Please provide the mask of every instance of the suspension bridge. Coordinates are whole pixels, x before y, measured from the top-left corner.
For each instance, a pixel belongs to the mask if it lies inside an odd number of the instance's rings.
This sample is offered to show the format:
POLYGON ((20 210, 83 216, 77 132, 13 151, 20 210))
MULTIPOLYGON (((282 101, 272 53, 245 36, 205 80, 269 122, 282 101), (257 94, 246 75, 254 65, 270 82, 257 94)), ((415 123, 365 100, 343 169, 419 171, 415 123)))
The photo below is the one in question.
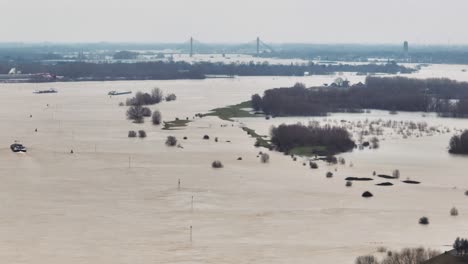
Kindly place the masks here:
POLYGON ((240 54, 253 55, 259 57, 263 53, 271 53, 275 51, 271 46, 267 44, 258 37, 256 39, 246 43, 227 45, 230 47, 226 49, 226 45, 207 44, 197 40, 195 38, 191 37, 188 41, 184 42, 184 46, 186 45, 190 57, 192 57, 196 54, 204 54, 223 53, 227 53, 234 52, 240 54))

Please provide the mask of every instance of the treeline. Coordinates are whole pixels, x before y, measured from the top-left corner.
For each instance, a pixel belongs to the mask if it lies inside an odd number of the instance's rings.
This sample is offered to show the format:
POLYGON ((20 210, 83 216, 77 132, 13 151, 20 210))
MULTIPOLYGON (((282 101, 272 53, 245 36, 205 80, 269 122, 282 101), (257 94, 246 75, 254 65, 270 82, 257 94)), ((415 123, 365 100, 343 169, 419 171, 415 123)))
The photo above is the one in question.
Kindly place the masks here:
POLYGON ((14 63, 8 62, 0 63, 0 73, 7 73, 13 66, 19 69, 24 73, 42 73, 46 72, 59 76, 64 76, 66 80, 93 79, 91 80, 124 79, 136 80, 155 79, 159 80, 174 79, 204 79, 206 75, 255 76, 303 76, 306 71, 312 74, 329 74, 337 72, 389 73, 387 74, 394 74, 400 72, 408 73, 415 70, 394 63, 382 64, 352 65, 324 65, 311 63, 307 64, 275 65, 266 63, 228 64, 204 62, 191 64, 184 62, 160 62, 116 63, 98 63, 76 62, 60 62, 48 64, 35 62, 14 63))
POLYGON ((302 84, 297 84, 291 88, 279 88, 267 90, 262 97, 258 95, 252 96, 252 106, 255 110, 264 112, 269 115, 278 116, 310 116, 325 115, 331 112, 358 112, 364 109, 375 109, 393 111, 432 111, 444 116, 451 116, 462 117, 468 115, 468 83, 455 81, 447 79, 428 79, 424 80, 399 77, 389 77, 385 78, 375 77, 367 77, 365 85, 355 85, 349 88, 333 87, 323 87, 307 88, 302 84))
POLYGON ((339 127, 311 125, 307 126, 300 124, 289 125, 283 124, 277 127, 273 127, 271 131, 271 142, 278 151, 288 153, 295 148, 312 147, 320 147, 326 150, 327 154, 333 154, 341 152, 345 152, 351 150, 355 147, 355 143, 351 140, 350 135, 346 129, 339 127))
POLYGON ((293 64, 287 65, 263 63, 251 63, 243 64, 203 63, 194 64, 193 67, 198 71, 206 74, 223 75, 256 76, 303 76, 305 72, 307 72, 312 75, 322 75, 340 72, 378 73, 395 74, 399 72, 404 73, 410 73, 416 71, 413 69, 404 67, 393 62, 385 64, 364 64, 360 65, 340 64, 316 64, 312 62, 305 64, 293 64))

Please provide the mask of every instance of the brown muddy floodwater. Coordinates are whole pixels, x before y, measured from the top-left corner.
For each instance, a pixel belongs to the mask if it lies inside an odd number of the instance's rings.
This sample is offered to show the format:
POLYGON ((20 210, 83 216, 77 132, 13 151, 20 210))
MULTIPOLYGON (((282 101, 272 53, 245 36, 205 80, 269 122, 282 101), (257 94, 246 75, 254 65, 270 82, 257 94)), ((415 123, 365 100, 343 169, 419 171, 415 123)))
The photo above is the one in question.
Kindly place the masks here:
MULTIPOLYGON (((190 81, 142 81, 36 84, 0 84, 0 202, 0 263, 35 263, 54 264, 101 263, 353 263, 355 257, 376 252, 377 247, 383 246, 393 250, 411 246, 423 246, 445 250, 455 237, 468 232, 468 197, 463 194, 468 188, 467 157, 454 157, 447 153, 448 139, 459 129, 468 128, 468 120, 444 119, 421 113, 401 113, 394 115, 379 111, 363 114, 336 114, 326 118, 250 118, 227 122, 213 117, 197 119, 183 130, 166 131, 152 125, 149 119, 142 125, 133 124, 125 119, 126 107, 117 106, 129 96, 106 96, 109 90, 148 91, 157 85, 167 93, 177 93, 177 101, 150 107, 160 110, 165 121, 193 116, 211 109, 248 100, 251 95, 273 87, 290 86, 299 81, 309 86, 330 83, 336 76, 293 77, 260 77, 190 81), (320 162, 318 171, 302 166, 302 158, 295 162, 288 156, 272 152, 269 164, 260 164, 254 142, 239 126, 245 125, 265 135, 273 124, 317 121, 322 123, 351 124, 379 119, 386 120, 424 122, 442 131, 404 137, 389 128, 381 138, 379 149, 358 150, 340 155, 347 161, 346 165, 328 165, 320 162), (394 179, 394 186, 382 187, 374 184, 386 181, 378 179, 370 182, 355 182, 351 188, 345 187, 345 177, 373 177, 372 172, 390 174, 395 168, 401 171, 401 180, 408 178, 419 181, 421 185, 409 185, 394 179), (16 139, 30 148, 26 154, 14 154, 8 149, 16 139), (149 137, 142 139, 127 139, 127 131, 145 129, 149 137), (164 143, 168 135, 176 136, 184 148, 168 148, 164 143), (60 93, 36 95, 33 90, 55 87, 60 93), (225 168, 217 170, 211 168, 212 160, 221 160, 225 168), (427 226, 418 225, 418 218, 428 216, 431 223, 427 226), (360 198, 363 191, 371 191, 375 196, 370 199, 360 198), (455 205, 461 214, 453 218, 448 213, 455 205), (327 170, 336 174, 330 180, 325 177, 327 170), (209 142, 201 138, 206 134, 210 136, 209 142)), ((468 74, 461 72, 462 66, 431 66, 414 75, 418 77, 448 77, 468 81, 468 74)), ((363 77, 344 74, 353 82, 362 81, 363 77)))

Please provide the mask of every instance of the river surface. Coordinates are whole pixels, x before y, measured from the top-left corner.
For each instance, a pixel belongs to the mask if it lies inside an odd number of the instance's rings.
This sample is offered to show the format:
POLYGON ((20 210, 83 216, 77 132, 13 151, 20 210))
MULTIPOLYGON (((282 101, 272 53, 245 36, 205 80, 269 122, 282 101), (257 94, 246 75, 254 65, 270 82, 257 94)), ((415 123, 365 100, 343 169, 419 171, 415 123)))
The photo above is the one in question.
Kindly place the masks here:
MULTIPOLYGON (((353 263, 356 256, 376 253, 378 246, 391 250, 419 246, 447 250, 455 238, 468 233, 468 197, 463 194, 468 188, 467 157, 448 155, 447 146, 451 136, 468 127, 468 119, 437 118, 434 114, 401 112, 396 115, 373 110, 365 114, 334 114, 325 118, 242 118, 230 123, 214 117, 192 118, 198 113, 206 113, 212 109, 249 100, 251 95, 275 87, 289 87, 298 82, 313 86, 330 83, 337 77, 348 78, 353 84, 366 78, 352 74, 300 77, 247 77, 228 79, 58 83, 48 84, 0 84, 0 122, 0 199, 2 206, 0 213, 0 263, 113 263, 353 263), (247 126, 267 136, 271 127, 283 123, 314 122, 352 125, 379 120, 389 120, 405 126, 405 122, 424 122, 435 130, 404 136, 391 128, 384 131, 378 149, 357 150, 339 155, 346 160, 346 165, 329 165, 320 162, 317 171, 302 165, 304 158, 294 161, 290 157, 271 151, 269 164, 262 164, 257 157, 258 151, 267 151, 253 147, 254 141, 240 127, 247 126), (160 110, 165 121, 188 117, 192 122, 185 129, 167 131, 152 125, 149 119, 139 126, 125 119, 126 107, 117 106, 129 96, 106 96, 109 90, 149 91, 157 85, 166 93, 176 93, 176 102, 165 102, 150 108, 160 110), (395 168, 400 170, 401 180, 392 180, 395 186, 383 187, 374 185, 387 180, 372 176, 373 172, 390 175, 395 168), (8 147, 17 139, 29 148, 26 154, 13 154, 8 147), (345 177, 374 177, 372 182, 355 182, 352 187, 345 187, 345 177), (144 139, 127 139, 128 130, 146 130, 148 137, 144 139), (181 148, 166 147, 164 143, 169 134, 178 137, 181 148), (37 89, 52 88, 59 90, 57 94, 32 94, 37 89), (225 167, 216 171, 210 167, 213 160, 221 160, 225 167), (418 225, 418 218, 428 216, 431 224, 425 226, 418 225), (408 178, 422 183, 411 186, 400 181, 408 178), (360 196, 365 191, 371 191, 375 197, 366 200, 360 196), (455 206, 460 214, 456 217, 450 216, 448 211, 455 206), (329 170, 335 174, 330 180, 324 176, 329 170), (209 135, 211 140, 203 140, 203 135, 209 135)), ((468 81, 468 75, 460 65, 431 65, 410 76, 419 78, 444 77, 468 81)))

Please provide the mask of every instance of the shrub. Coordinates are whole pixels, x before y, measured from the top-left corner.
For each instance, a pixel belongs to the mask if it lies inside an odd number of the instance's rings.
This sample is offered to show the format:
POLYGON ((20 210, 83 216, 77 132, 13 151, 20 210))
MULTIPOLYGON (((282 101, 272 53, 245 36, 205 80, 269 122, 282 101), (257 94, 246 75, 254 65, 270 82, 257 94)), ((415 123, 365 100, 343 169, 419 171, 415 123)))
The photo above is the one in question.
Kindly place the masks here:
POLYGON ((143 112, 143 116, 146 117, 150 117, 152 115, 152 111, 147 107, 143 107, 142 110, 143 112))
POLYGON ((309 164, 311 169, 318 169, 318 164, 316 162, 312 162, 312 160, 309 164))
POLYGON ((117 105, 121 107, 125 106, 126 105, 122 102, 121 102, 117 105))
POLYGON ((141 105, 135 105, 137 106, 132 106, 128 109, 126 114, 128 119, 134 121, 134 123, 143 123, 144 121, 144 112, 143 107, 139 106, 141 105))
POLYGON ((216 138, 215 136, 215 140, 213 141, 218 142, 219 141, 217 136, 216 138))
POLYGON ((160 111, 156 110, 155 110, 152 115, 152 121, 154 125, 160 125, 162 120, 162 117, 160 111))
POLYGON ((466 192, 465 190, 465 195, 468 196, 468 189, 466 192))
POLYGON ((371 192, 367 191, 363 193, 362 196, 362 197, 367 198, 373 197, 373 194, 371 192))
POLYGON ((176 96, 175 94, 171 93, 172 94, 168 94, 165 98, 165 100, 169 102, 170 101, 175 101, 177 97, 176 96))
POLYGON ((270 159, 270 158, 269 154, 265 153, 264 153, 262 154, 261 154, 260 158, 262 163, 268 163, 270 159))
POLYGON ((128 133, 128 137, 131 138, 135 138, 137 135, 138 134, 134 131, 129 131, 128 133))
POLYGON ((138 133, 139 138, 146 138, 147 135, 145 131, 143 130, 139 130, 138 133))
POLYGON ((347 181, 345 186, 348 187, 352 187, 352 181, 347 181))
POLYGON ((221 161, 217 160, 215 161, 213 161, 212 164, 212 168, 223 168, 223 163, 222 165, 221 161))
POLYGON ((331 172, 327 172, 326 175, 327 178, 332 178, 333 177, 333 173, 331 172))
POLYGON ((204 135, 203 139, 205 140, 209 140, 211 138, 207 135, 204 135))
POLYGON ((378 262, 376 258, 374 256, 370 255, 365 255, 367 256, 360 256, 355 260, 355 264, 378 264, 378 262))
POLYGON ((345 165, 346 163, 345 159, 343 157, 339 157, 338 160, 338 161, 341 165, 345 165))
POLYGON ((429 223, 429 221, 428 217, 424 217, 426 216, 422 217, 419 219, 419 224, 426 225, 430 224, 429 223))
POLYGON ((371 138, 370 142, 372 148, 375 149, 379 148, 379 139, 376 137, 372 137, 374 138, 371 138))
POLYGON ((458 209, 455 207, 453 207, 450 211, 450 215, 453 216, 458 216, 458 209))
POLYGON ((168 136, 165 143, 167 146, 171 146, 172 147, 177 145, 177 141, 176 137, 172 136, 168 136))
POLYGON ((387 252, 387 248, 383 247, 378 247, 377 250, 377 252, 382 253, 383 253, 387 252))

